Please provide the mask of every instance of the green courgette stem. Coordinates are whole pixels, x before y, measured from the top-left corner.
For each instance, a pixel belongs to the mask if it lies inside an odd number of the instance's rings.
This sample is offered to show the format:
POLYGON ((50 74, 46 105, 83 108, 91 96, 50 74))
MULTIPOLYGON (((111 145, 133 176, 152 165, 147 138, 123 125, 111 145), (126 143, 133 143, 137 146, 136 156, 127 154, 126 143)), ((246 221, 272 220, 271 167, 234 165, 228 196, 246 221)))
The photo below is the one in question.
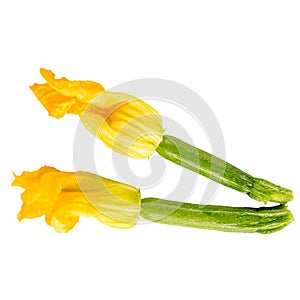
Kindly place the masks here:
POLYGON ((209 153, 195 147, 171 136, 164 136, 162 141, 156 150, 161 156, 179 165, 209 178, 226 186, 246 194, 250 197, 256 200, 262 201, 265 203, 269 201, 280 203, 285 203, 293 199, 292 191, 260 178, 255 178, 241 170, 219 158, 209 153))
POLYGON ((282 229, 293 221, 293 216, 284 204, 279 205, 272 207, 253 208, 243 207, 230 207, 224 206, 202 205, 172 201, 155 198, 144 198, 142 202, 141 216, 148 221, 172 225, 230 232, 253 233, 255 232, 263 234, 272 233, 282 229))

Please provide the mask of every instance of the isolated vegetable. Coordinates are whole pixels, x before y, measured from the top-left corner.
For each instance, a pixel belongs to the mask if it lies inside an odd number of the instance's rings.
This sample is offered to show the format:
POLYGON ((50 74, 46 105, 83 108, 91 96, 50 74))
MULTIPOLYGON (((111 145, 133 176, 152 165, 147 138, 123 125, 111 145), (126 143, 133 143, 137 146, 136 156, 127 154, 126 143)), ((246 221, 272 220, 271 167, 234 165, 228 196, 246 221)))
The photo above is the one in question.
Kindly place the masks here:
POLYGON ((257 233, 270 233, 280 230, 293 221, 293 216, 284 205, 261 208, 238 208, 223 206, 201 205, 151 198, 141 199, 139 190, 132 186, 111 180, 86 172, 63 172, 51 167, 45 166, 36 171, 30 172, 24 172, 19 176, 15 176, 12 185, 21 187, 25 189, 21 196, 23 203, 21 210, 17 216, 20 221, 26 218, 35 218, 45 215, 46 223, 51 226, 59 233, 69 232, 79 220, 80 216, 94 217, 106 225, 121 229, 134 227, 140 215, 149 221, 173 225, 232 232, 257 233))
POLYGON ((67 113, 78 114, 86 128, 100 139, 109 147, 115 151, 133 158, 146 158, 151 156, 155 150, 163 157, 175 163, 207 177, 224 185, 244 193, 254 199, 265 202, 270 201, 280 203, 285 203, 293 199, 292 191, 274 184, 263 179, 253 177, 230 164, 202 150, 196 148, 176 138, 168 136, 163 136, 162 119, 158 112, 145 102, 133 96, 121 93, 106 92, 100 84, 90 81, 70 81, 65 78, 56 79, 51 71, 41 69, 41 74, 47 82, 46 84, 34 84, 31 88, 39 100, 53 117, 60 118, 67 113))

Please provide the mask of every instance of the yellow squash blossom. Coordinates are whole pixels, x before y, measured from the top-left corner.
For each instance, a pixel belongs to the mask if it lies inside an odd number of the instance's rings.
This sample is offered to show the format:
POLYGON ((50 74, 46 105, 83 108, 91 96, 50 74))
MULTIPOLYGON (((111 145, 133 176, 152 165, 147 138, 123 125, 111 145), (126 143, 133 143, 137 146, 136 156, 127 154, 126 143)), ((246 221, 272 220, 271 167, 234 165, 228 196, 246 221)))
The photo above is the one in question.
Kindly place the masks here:
POLYGON ((47 224, 51 226, 58 232, 67 232, 75 226, 81 216, 95 217, 101 222, 107 225, 118 228, 130 228, 135 225, 139 216, 141 204, 140 192, 135 187, 101 177, 91 173, 85 172, 62 172, 52 167, 45 166, 36 171, 30 172, 24 172, 19 176, 16 175, 12 185, 21 187, 25 189, 21 196, 23 203, 21 210, 17 216, 20 221, 26 218, 35 218, 44 215, 47 224))
POLYGON ((49 70, 41 69, 41 74, 47 82, 46 84, 34 84, 31 88, 38 99, 48 111, 50 116, 61 118, 67 113, 76 114, 80 116, 81 120, 88 130, 116 152, 135 158, 146 158, 151 156, 162 140, 163 129, 162 128, 162 120, 158 112, 145 102, 133 96, 122 93, 105 91, 101 85, 95 82, 89 81, 70 81, 65 78, 60 79, 56 79, 53 73, 49 70))

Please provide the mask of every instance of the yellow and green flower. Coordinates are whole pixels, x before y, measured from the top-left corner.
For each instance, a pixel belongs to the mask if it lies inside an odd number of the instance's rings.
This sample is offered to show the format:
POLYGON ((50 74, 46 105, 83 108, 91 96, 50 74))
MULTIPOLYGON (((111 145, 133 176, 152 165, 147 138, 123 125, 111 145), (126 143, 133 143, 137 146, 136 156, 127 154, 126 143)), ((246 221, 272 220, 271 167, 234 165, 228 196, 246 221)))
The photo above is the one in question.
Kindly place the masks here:
POLYGON ((50 70, 41 69, 41 74, 48 83, 42 84, 34 84, 31 88, 38 99, 48 111, 49 115, 58 118, 63 117, 66 113, 77 114, 88 130, 116 152, 135 158, 146 158, 151 156, 162 140, 163 131, 161 117, 157 111, 145 102, 133 96, 127 94, 105 91, 101 84, 91 81, 70 81, 65 78, 59 79, 55 79, 54 75, 50 70))
POLYGON ((72 229, 79 220, 80 216, 93 217, 106 225, 121 229, 134 227, 140 216, 148 221, 173 225, 231 232, 258 233, 265 234, 275 232, 285 227, 293 221, 293 216, 284 204, 272 207, 256 208, 234 207, 192 204, 154 198, 141 199, 139 189, 129 185, 111 180, 86 172, 63 172, 51 167, 45 166, 36 171, 24 172, 19 176, 15 176, 12 185, 21 187, 25 189, 21 196, 23 204, 18 216, 20 221, 26 218, 32 219, 38 217, 45 216, 46 223, 51 226, 59 233, 65 233, 72 229))
POLYGON ((292 191, 263 179, 254 177, 219 158, 207 152, 192 146, 172 136, 163 135, 162 119, 158 112, 145 102, 130 95, 105 91, 101 84, 91 81, 70 81, 65 78, 55 79, 53 72, 41 68, 41 75, 46 79, 46 84, 35 84, 30 88, 52 117, 61 118, 67 113, 77 114, 87 129, 100 139, 109 147, 119 153, 135 158, 146 158, 151 156, 155 151, 165 158, 179 165, 209 178, 231 188, 246 194, 250 197, 265 203, 269 201, 280 203, 285 203, 293 199, 292 191))

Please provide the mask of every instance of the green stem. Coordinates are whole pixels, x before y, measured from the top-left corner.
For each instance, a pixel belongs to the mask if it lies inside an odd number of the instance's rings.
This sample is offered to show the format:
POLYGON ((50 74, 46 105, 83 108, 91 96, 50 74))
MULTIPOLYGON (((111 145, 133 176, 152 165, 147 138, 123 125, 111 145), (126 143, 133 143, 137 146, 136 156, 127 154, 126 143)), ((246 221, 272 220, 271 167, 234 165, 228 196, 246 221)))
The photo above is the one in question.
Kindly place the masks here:
POLYGON ((253 208, 241 207, 214 206, 210 205, 201 205, 188 203, 184 203, 154 198, 144 198, 142 202, 141 216, 145 219, 154 222, 165 224, 182 226, 231 232, 253 233, 255 232, 263 234, 272 233, 282 229, 294 220, 293 216, 286 206, 282 204, 272 207, 253 208))
POLYGON ((293 199, 292 191, 272 183, 260 178, 255 178, 241 170, 219 158, 213 155, 186 143, 174 137, 168 136, 164 136, 162 141, 156 150, 161 156, 173 162, 222 184, 238 191, 245 193, 251 198, 265 202, 270 201, 280 203, 285 203, 293 199))

